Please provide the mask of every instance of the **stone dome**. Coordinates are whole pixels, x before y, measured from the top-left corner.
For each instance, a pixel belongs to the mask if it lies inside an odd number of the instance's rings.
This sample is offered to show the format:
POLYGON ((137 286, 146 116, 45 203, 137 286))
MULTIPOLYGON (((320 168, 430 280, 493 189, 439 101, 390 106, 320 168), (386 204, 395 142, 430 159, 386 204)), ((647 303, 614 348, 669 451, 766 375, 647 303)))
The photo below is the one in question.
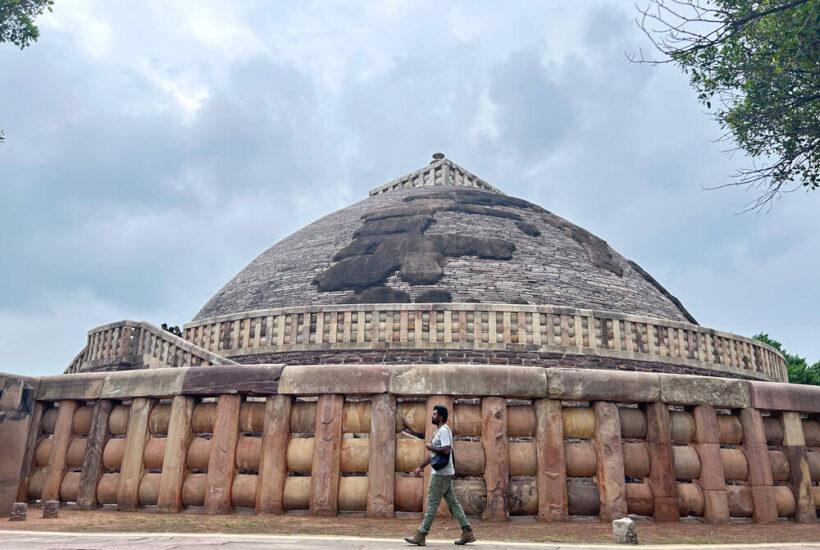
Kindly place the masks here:
POLYGON ((194 317, 194 321, 250 311, 297 306, 376 303, 415 303, 549 304, 697 323, 681 303, 638 265, 617 253, 602 239, 535 204, 509 196, 440 155, 429 166, 372 190, 368 198, 317 220, 264 251, 211 298, 194 317))

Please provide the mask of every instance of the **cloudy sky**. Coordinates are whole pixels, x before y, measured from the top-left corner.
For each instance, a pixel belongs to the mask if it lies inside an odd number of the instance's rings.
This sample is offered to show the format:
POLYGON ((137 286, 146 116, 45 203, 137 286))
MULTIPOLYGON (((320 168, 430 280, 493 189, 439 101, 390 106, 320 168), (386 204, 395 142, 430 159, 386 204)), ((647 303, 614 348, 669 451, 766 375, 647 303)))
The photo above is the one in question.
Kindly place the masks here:
POLYGON ((0 126, 8 137, 0 152, 0 371, 33 374, 59 373, 83 346, 88 328, 124 318, 182 325, 231 277, 262 250, 316 218, 365 197, 370 188, 426 164, 437 150, 509 193, 534 202, 589 229, 642 266, 679 297, 702 325, 747 335, 766 330, 793 351, 820 360, 820 289, 815 281, 820 264, 820 194, 792 193, 777 202, 771 212, 737 215, 755 194, 739 189, 708 191, 749 160, 725 155, 718 125, 705 115, 688 83, 674 68, 630 65, 624 53, 648 46, 634 25, 634 2, 544 1, 507 3, 394 1, 372 2, 269 2, 57 0, 53 13, 40 19, 41 41, 24 51, 0 45, 0 126))

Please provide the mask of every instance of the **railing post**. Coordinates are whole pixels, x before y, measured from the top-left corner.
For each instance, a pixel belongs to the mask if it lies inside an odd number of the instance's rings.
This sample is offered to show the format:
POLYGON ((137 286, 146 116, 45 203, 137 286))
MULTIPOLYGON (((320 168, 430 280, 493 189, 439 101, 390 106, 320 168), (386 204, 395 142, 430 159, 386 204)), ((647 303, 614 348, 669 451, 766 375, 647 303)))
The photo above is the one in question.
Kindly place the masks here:
POLYGON ((140 504, 139 499, 139 487, 144 471, 144 449, 149 435, 148 422, 153 402, 152 398, 144 397, 133 398, 131 404, 125 445, 119 477, 117 491, 117 502, 119 511, 129 511, 138 509, 140 504))
POLYGON ((627 509, 625 497, 625 480, 620 420, 617 406, 613 403, 598 401, 594 403, 595 423, 595 439, 594 443, 597 456, 597 475, 600 503, 599 517, 605 521, 609 521, 627 516, 627 509))
POLYGON ((481 439, 485 453, 485 469, 484 476, 487 493, 487 503, 482 517, 486 520, 499 521, 507 520, 509 513, 509 454, 507 432, 507 413, 506 400, 502 397, 483 397, 481 401, 482 419, 482 434, 481 439))
POLYGON ((796 505, 795 518, 798 523, 813 523, 816 519, 816 511, 812 491, 811 480, 801 416, 798 412, 784 411, 781 416, 784 432, 783 443, 789 463, 790 475, 790 485, 795 497, 796 505))
POLYGON ((90 429, 87 438, 87 442, 79 485, 77 500, 78 509, 93 509, 98 507, 97 492, 97 485, 103 472, 102 457, 105 445, 109 438, 108 420, 113 404, 111 400, 98 400, 94 402, 90 429))
POLYGON ((740 411, 739 417, 743 434, 743 447, 748 465, 748 481, 752 494, 754 509, 754 520, 758 523, 772 523, 777 521, 778 515, 772 486, 773 480, 765 431, 761 413, 755 408, 745 408, 740 411))
POLYGON ((536 428, 537 486, 539 503, 538 508, 538 519, 542 521, 557 521, 566 520, 568 516, 568 502, 566 480, 566 467, 562 412, 560 400, 544 399, 535 400, 536 428))
POLYGON ((394 517, 394 511, 396 424, 396 397, 389 394, 382 394, 371 397, 371 426, 369 440, 368 482, 367 516, 372 517, 394 517))
MULTIPOLYGON (((698 482, 703 493, 704 503, 704 519, 710 523, 725 523, 729 521, 728 496, 725 483, 723 463, 720 456, 719 432, 716 413, 713 407, 706 405, 700 405, 693 408, 692 412, 695 425, 695 447, 699 457, 701 467, 698 482)), ((768 455, 765 462, 768 466, 768 455)))
POLYGON ((73 436, 73 418, 77 408, 77 402, 72 400, 62 400, 60 404, 54 432, 47 471, 41 498, 43 502, 50 500, 60 500, 60 487, 65 470, 66 454, 73 436))
POLYGON ((210 448, 207 478, 207 486, 204 507, 207 514, 226 514, 232 510, 231 492, 235 469, 235 458, 240 408, 243 396, 235 394, 223 394, 218 397, 215 419, 210 448))
POLYGON ((290 420, 293 398, 289 395, 273 395, 268 397, 266 405, 262 444, 262 453, 260 459, 256 506, 258 512, 280 514, 283 510, 283 498, 284 486, 288 476, 287 459, 287 449, 290 438, 290 420))
POLYGON ((187 468, 187 454, 192 432, 192 415, 195 404, 193 398, 181 395, 177 395, 173 398, 169 420, 157 503, 159 511, 168 512, 179 512, 182 508, 182 498, 181 493, 187 468))
POLYGON ((311 495, 309 508, 312 514, 322 516, 335 516, 337 512, 341 445, 344 397, 336 394, 324 394, 319 397, 317 405, 311 480, 311 495))

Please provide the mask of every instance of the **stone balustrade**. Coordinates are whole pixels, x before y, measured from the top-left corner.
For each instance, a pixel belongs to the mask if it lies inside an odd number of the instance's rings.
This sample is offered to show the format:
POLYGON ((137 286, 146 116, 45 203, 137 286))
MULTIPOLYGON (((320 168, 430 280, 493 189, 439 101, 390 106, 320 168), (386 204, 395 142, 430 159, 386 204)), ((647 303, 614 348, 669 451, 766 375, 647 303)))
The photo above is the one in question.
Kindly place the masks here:
POLYGON ((503 194, 501 191, 484 180, 447 159, 442 158, 434 161, 426 167, 384 184, 370 190, 369 195, 371 196, 408 188, 442 186, 451 186, 464 187, 503 194))
MULTIPOLYGON (((309 362, 303 355, 312 352, 335 351, 348 353, 390 349, 392 355, 401 355, 397 350, 435 351, 446 354, 451 351, 479 352, 486 362, 493 363, 494 352, 515 351, 524 364, 538 364, 543 354, 561 358, 565 365, 575 357, 587 356, 615 359, 609 362, 616 366, 619 361, 636 361, 653 364, 648 370, 663 370, 665 366, 680 367, 679 372, 735 376, 759 380, 785 381, 787 377, 785 360, 776 350, 755 340, 690 324, 661 319, 555 306, 454 304, 386 304, 301 307, 254 311, 197 321, 184 325, 184 338, 199 348, 230 358, 246 357, 253 362, 309 362)), ((367 353, 359 353, 359 362, 368 362, 367 353)), ((457 352, 452 361, 459 361, 457 352)))
POLYGON ((143 368, 236 364, 235 362, 222 356, 197 347, 184 339, 149 323, 125 320, 94 328, 89 331, 86 347, 76 356, 65 370, 65 374, 101 370, 109 370, 143 368))
POLYGON ((768 523, 783 517, 812 523, 820 504, 820 387, 710 377, 585 369, 536 369, 518 366, 428 365, 235 365, 152 369, 135 372, 101 372, 48 377, 31 380, 36 404, 29 431, 17 437, 27 443, 19 494, 33 502, 56 498, 86 508, 115 503, 122 511, 153 505, 161 512, 196 511, 222 514, 239 507, 269 513, 304 511, 320 516, 349 511, 380 517, 423 510, 425 483, 407 475, 424 457, 424 441, 430 410, 435 404, 448 403, 456 450, 456 491, 467 513, 501 521, 512 515, 530 515, 549 522, 582 515, 611 519, 634 513, 664 522, 691 515, 714 523, 742 517, 768 523))

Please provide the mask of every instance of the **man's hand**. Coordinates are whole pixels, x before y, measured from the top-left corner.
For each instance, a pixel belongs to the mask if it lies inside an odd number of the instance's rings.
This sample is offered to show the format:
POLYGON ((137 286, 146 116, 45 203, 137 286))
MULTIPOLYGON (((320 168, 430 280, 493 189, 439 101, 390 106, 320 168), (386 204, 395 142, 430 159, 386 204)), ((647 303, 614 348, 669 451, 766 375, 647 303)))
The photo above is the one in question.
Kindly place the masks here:
POLYGON ((419 477, 422 475, 423 471, 424 470, 420 467, 416 467, 411 474, 414 477, 419 477))
POLYGON ((433 451, 434 449, 432 445, 427 443, 426 448, 429 451, 433 451))

